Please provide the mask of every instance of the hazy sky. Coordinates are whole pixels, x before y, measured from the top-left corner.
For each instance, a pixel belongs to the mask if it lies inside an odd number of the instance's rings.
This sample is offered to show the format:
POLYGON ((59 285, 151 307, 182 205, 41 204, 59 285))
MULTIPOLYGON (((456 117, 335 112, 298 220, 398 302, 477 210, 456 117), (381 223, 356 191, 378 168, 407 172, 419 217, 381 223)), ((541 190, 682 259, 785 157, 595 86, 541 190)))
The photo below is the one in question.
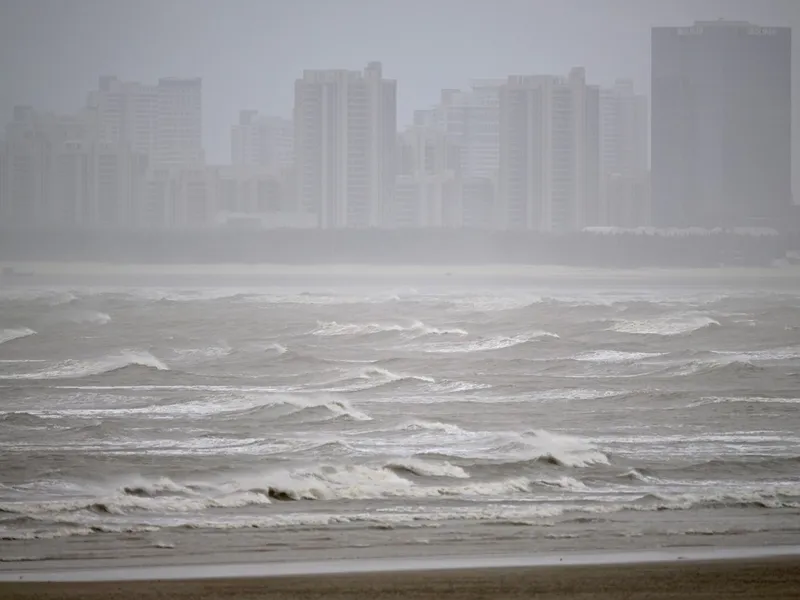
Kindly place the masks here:
MULTIPOLYGON (((398 79, 399 124, 409 122, 412 110, 434 105, 442 87, 464 87, 471 77, 502 77, 511 73, 565 73, 571 66, 584 65, 592 83, 610 83, 617 77, 633 77, 642 92, 649 87, 649 28, 653 25, 682 25, 698 19, 748 19, 764 25, 788 25, 800 30, 800 0, 0 0, 0 123, 6 123, 14 104, 28 103, 44 109, 70 112, 82 105, 101 74, 113 74, 127 80, 153 82, 160 76, 201 76, 204 80, 205 139, 209 162, 229 161, 229 129, 241 108, 255 108, 267 113, 291 116, 293 84, 304 68, 362 68, 369 60, 382 60, 386 76, 398 79)), ((795 42, 795 73, 799 73, 798 46, 795 42)), ((794 78, 797 91, 800 74, 794 78)))

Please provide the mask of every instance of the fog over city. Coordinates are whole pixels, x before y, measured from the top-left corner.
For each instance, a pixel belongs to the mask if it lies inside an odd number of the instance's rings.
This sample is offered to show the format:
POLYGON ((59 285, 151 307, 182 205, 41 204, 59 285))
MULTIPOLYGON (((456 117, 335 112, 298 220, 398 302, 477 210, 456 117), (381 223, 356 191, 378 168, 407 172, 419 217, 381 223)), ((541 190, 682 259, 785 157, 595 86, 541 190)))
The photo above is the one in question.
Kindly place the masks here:
POLYGON ((501 11, 495 4, 469 0, 411 1, 344 0, 340 2, 235 0, 222 6, 210 0, 144 0, 133 3, 116 0, 33 1, 2 1, 0 25, 0 113, 7 122, 14 105, 29 104, 46 111, 71 112, 84 105, 87 92, 96 87, 99 75, 116 75, 126 81, 154 82, 162 76, 201 76, 204 81, 204 143, 211 163, 229 162, 229 130, 242 108, 254 108, 265 114, 291 118, 295 80, 307 69, 361 69, 371 60, 383 61, 388 77, 398 80, 398 125, 410 124, 414 110, 435 105, 443 88, 465 88, 472 78, 503 78, 510 74, 566 74, 573 66, 584 66, 592 83, 610 85, 618 78, 633 78, 639 91, 649 95, 650 67, 650 27, 688 25, 697 20, 746 20, 761 25, 800 27, 800 10, 792 0, 567 0, 559 3, 545 0, 504 0, 501 11))
POLYGON ((0 0, 0 598, 333 598, 698 598, 789 598, 800 588, 800 411, 800 60, 792 32, 800 26, 800 0, 0 0))
POLYGON ((792 152, 792 121, 798 121, 799 102, 792 104, 793 72, 791 27, 800 19, 795 1, 503 1, 502 10, 481 2, 266 2, 239 0, 224 6, 206 1, 122 2, 3 2, 0 24, 0 113, 6 122, 0 157, 0 258, 11 260, 71 259, 140 262, 231 262, 524 263, 604 266, 772 264, 796 260, 800 211, 795 202, 800 151, 792 152))

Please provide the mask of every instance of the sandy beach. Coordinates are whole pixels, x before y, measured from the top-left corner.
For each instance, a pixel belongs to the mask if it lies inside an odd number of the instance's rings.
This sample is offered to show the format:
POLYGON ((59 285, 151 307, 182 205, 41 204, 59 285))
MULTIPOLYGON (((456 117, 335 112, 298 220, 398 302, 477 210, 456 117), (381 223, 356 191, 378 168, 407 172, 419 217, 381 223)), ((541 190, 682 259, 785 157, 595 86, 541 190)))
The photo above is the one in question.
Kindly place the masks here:
POLYGON ((717 598, 782 599, 796 598, 800 587, 800 559, 796 557, 694 562, 681 561, 647 564, 544 566, 535 567, 396 572, 229 579, 71 583, 0 583, 0 598, 9 600, 128 599, 148 600, 159 598, 204 600, 269 598, 276 600, 347 599, 362 598, 467 599, 490 598, 505 599, 528 598, 547 599, 580 598, 584 600, 717 598))

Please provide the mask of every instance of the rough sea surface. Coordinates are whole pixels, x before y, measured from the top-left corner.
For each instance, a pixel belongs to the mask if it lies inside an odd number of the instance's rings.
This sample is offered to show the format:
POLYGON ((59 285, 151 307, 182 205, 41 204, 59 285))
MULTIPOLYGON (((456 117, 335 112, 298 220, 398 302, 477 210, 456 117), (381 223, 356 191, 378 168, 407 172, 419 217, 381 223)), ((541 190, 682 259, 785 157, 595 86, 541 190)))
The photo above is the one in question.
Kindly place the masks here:
POLYGON ((210 282, 187 285, 5 285, 0 296, 0 560, 92 559, 199 560, 209 556, 261 553, 262 559, 338 556, 521 551, 712 545, 720 546, 798 543, 800 528, 800 285, 711 284, 607 279, 581 283, 509 281, 489 285, 444 277, 423 283, 314 281, 243 286, 210 282))

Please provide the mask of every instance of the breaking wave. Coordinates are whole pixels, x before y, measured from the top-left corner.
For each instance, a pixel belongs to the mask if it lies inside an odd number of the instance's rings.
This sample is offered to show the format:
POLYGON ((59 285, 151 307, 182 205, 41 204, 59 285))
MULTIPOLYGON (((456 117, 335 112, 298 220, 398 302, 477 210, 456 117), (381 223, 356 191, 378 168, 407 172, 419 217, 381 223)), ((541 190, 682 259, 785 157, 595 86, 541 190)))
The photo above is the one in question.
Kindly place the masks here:
POLYGON ((78 324, 83 324, 104 325, 109 323, 113 320, 110 315, 104 312, 88 310, 77 310, 66 313, 63 318, 67 321, 78 324))
POLYGON ((29 336, 36 335, 35 331, 29 328, 20 328, 18 329, 8 329, 0 330, 0 344, 8 343, 14 340, 21 339, 29 336))
POLYGON ((721 326, 718 321, 706 316, 684 316, 680 317, 668 317, 634 321, 617 321, 610 330, 621 333, 644 335, 674 336, 687 334, 702 330, 721 326))
POLYGON ((469 333, 462 328, 444 329, 429 326, 419 321, 415 321, 408 325, 371 323, 364 324, 346 323, 341 324, 335 321, 318 323, 318 327, 310 333, 317 336, 350 336, 371 335, 388 332, 410 333, 418 336, 429 335, 446 335, 465 336, 469 333))
POLYGON ((687 510, 697 508, 722 508, 726 507, 737 508, 755 507, 760 508, 800 508, 800 487, 794 486, 776 486, 756 491, 715 491, 707 493, 696 492, 680 494, 668 494, 654 493, 645 495, 628 508, 635 510, 687 510))
POLYGON ((451 464, 447 461, 443 461, 436 463, 413 458, 407 458, 403 459, 397 459, 387 464, 385 467, 401 474, 408 473, 414 475, 425 477, 469 478, 469 474, 462 468, 451 464))
POLYGON ((425 352, 438 353, 466 353, 499 350, 516 346, 544 339, 559 339, 557 334, 545 331, 537 331, 532 333, 522 334, 514 336, 498 336, 476 340, 459 344, 429 347, 425 352))
POLYGON ((435 380, 429 376, 398 374, 380 367, 370 367, 360 371, 355 375, 348 375, 342 378, 320 385, 322 389, 328 392, 354 392, 383 387, 392 384, 396 384, 404 382, 413 382, 429 384, 434 384, 435 380))
POLYGON ((163 371, 168 371, 169 367, 151 354, 146 352, 132 351, 91 360, 67 360, 51 368, 38 372, 0 376, 0 379, 70 379, 101 375, 121 370, 128 367, 137 366, 163 371))
POLYGON ((584 468, 596 465, 610 465, 610 456, 596 447, 591 441, 578 437, 541 430, 536 430, 524 433, 503 432, 487 437, 477 450, 444 450, 435 456, 457 460, 459 464, 497 468, 506 471, 518 471, 544 465, 567 468, 584 468))
POLYGON ((46 423, 46 420, 39 416, 26 412, 8 412, 6 413, 0 414, 0 423, 11 425, 33 427, 46 423))
POLYGON ((173 350, 179 359, 195 360, 214 359, 218 359, 229 355, 234 351, 229 345, 216 345, 199 348, 190 348, 173 350))
POLYGON ((520 461, 532 461, 542 462, 558 466, 579 468, 594 465, 609 465, 610 461, 608 454, 600 450, 591 442, 583 438, 541 430, 536 430, 521 434, 505 434, 506 442, 497 449, 501 452, 520 461))
POLYGON ((795 485, 771 486, 759 490, 695 492, 676 494, 648 494, 631 500, 580 504, 572 502, 525 502, 517 505, 471 502, 461 506, 445 506, 434 509, 414 506, 394 510, 340 513, 304 511, 212 516, 209 510, 267 506, 276 502, 321 501, 392 498, 462 498, 467 500, 494 497, 525 499, 549 489, 559 490, 556 500, 564 494, 594 492, 584 482, 572 477, 516 477, 484 482, 472 481, 442 485, 442 479, 465 479, 466 472, 448 470, 447 465, 400 462, 381 466, 345 466, 323 465, 302 469, 278 471, 211 483, 180 483, 167 478, 149 481, 139 477, 97 496, 71 500, 52 500, 41 502, 9 502, 0 504, 0 512, 10 516, 4 523, 17 523, 27 527, 2 531, 0 538, 7 540, 44 539, 105 533, 132 533, 174 528, 211 529, 272 528, 291 526, 320 527, 333 524, 364 523, 383 528, 405 525, 433 526, 442 521, 468 520, 527 525, 563 515, 574 515, 573 522, 595 522, 597 518, 578 515, 603 515, 631 511, 691 510, 698 508, 723 508, 800 509, 800 489, 795 485), (147 515, 170 514, 169 524, 155 525, 147 515), (109 521, 109 516, 135 520, 126 523, 109 521), (29 528, 38 524, 53 524, 49 529, 29 528), (426 483, 415 481, 419 477, 432 479, 426 483))
POLYGON ((396 430, 405 431, 436 431, 454 435, 461 435, 470 433, 460 427, 454 424, 421 420, 416 419, 402 424, 394 429, 396 430))
POLYGON ((319 409, 323 409, 328 412, 335 418, 345 418, 357 421, 371 421, 372 417, 366 413, 355 408, 346 399, 329 396, 296 396, 284 395, 271 401, 271 405, 282 404, 287 404, 295 407, 300 411, 319 409))
POLYGON ((630 480, 634 481, 647 482, 655 482, 660 481, 656 477, 650 474, 647 470, 643 469, 638 469, 634 468, 620 475, 621 478, 630 480))
POLYGON ((135 513, 194 513, 211 509, 267 505, 275 501, 353 500, 358 499, 458 497, 489 497, 507 494, 527 494, 539 487, 552 487, 577 490, 586 488, 585 484, 574 478, 566 476, 553 478, 520 476, 492 481, 442 484, 441 479, 469 479, 468 471, 444 461, 436 462, 410 458, 392 460, 382 465, 336 465, 330 464, 245 475, 226 481, 180 483, 165 477, 153 480, 137 477, 105 493, 83 498, 49 500, 36 502, 0 502, 0 512, 34 518, 46 515, 85 513, 100 515, 123 515, 135 513))
POLYGON ((598 350, 583 353, 573 356, 572 360, 583 362, 614 363, 622 363, 633 362, 663 356, 663 353, 643 352, 631 352, 612 350, 598 350))
POLYGON ((765 367, 760 366, 746 360, 738 360, 734 359, 726 360, 699 361, 693 361, 678 367, 673 367, 666 370, 671 374, 681 376, 703 376, 716 375, 739 376, 758 373, 764 371, 765 367))
POLYGON ((288 348, 281 344, 276 342, 267 346, 265 350, 273 353, 278 356, 282 356, 288 352, 288 348))

